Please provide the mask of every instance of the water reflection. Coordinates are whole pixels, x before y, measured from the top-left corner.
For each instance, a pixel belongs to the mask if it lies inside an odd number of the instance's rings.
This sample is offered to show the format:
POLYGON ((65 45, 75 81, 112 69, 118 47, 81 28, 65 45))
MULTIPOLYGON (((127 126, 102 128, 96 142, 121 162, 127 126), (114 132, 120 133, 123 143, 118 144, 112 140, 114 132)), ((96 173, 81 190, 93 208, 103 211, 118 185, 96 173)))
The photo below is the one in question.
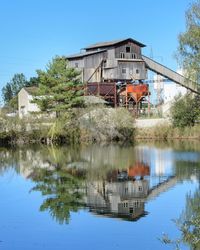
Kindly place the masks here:
POLYGON ((193 194, 189 192, 186 196, 186 206, 180 217, 177 222, 178 225, 182 234, 181 237, 181 241, 187 243, 191 248, 192 249, 200 249, 200 188, 198 188, 193 194))
POLYGON ((32 178, 37 184, 31 191, 41 191, 42 195, 46 197, 40 207, 40 211, 48 210, 52 217, 61 224, 69 222, 70 212, 76 212, 80 208, 84 206, 83 200, 84 192, 83 180, 82 173, 78 171, 67 171, 59 167, 53 169, 36 169, 33 174, 32 178))
POLYGON ((34 184, 32 191, 38 191, 45 197, 40 207, 41 212, 47 210, 51 215, 55 219, 60 223, 68 223, 70 218, 70 212, 77 211, 82 208, 86 208, 91 212, 98 215, 135 221, 149 213, 145 209, 146 204, 149 200, 154 199, 164 192, 176 185, 176 183, 184 180, 199 181, 200 176, 199 171, 200 154, 197 152, 174 150, 170 147, 164 148, 160 148, 144 145, 140 145, 136 147, 122 147, 118 145, 102 146, 95 145, 86 147, 55 148, 53 147, 48 148, 46 147, 12 150, 0 149, 0 156, 2 160, 0 164, 0 173, 3 174, 8 168, 13 168, 25 178, 33 180, 34 184))
POLYGON ((108 172, 105 180, 95 180, 87 182, 86 189, 87 194, 85 198, 85 202, 91 211, 95 213, 107 216, 122 218, 130 220, 134 220, 146 214, 144 207, 145 200, 149 193, 149 180, 144 178, 150 175, 150 167, 142 163, 137 163, 133 166, 129 167, 126 169, 116 169, 108 172))

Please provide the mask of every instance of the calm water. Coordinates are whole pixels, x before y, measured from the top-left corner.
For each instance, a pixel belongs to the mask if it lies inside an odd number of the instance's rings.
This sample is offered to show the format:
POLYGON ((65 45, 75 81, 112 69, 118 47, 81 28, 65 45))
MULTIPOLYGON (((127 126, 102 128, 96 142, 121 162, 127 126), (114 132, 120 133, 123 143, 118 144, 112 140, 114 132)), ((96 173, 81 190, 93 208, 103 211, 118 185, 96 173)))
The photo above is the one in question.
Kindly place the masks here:
MULTIPOLYGON (((180 237, 180 233, 173 219, 185 220, 195 212, 194 203, 199 207, 200 193, 200 144, 188 143, 182 144, 151 144, 145 143, 134 146, 121 146, 117 145, 101 146, 97 145, 73 148, 67 147, 56 148, 50 147, 43 147, 10 149, 0 148, 0 249, 6 250, 59 249, 134 249, 138 250, 159 249, 173 249, 172 246, 164 245, 159 239, 165 232, 172 238, 180 237)), ((186 244, 181 249, 191 249, 186 244)))

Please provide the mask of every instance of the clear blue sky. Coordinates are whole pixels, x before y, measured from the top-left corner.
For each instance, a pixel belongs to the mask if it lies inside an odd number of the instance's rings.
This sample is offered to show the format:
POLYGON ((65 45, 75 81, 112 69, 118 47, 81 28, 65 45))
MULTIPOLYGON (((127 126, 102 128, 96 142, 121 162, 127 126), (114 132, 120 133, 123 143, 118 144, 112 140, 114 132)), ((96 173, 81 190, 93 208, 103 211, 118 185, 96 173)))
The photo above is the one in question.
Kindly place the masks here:
POLYGON ((185 10, 189 7, 190 0, 127 0, 125 1, 113 0, 35 0, 0 0, 0 89, 10 80, 15 73, 23 73, 28 77, 36 75, 35 69, 44 69, 49 60, 56 55, 66 55, 79 52, 80 48, 95 42, 131 37, 147 45, 147 47, 143 50, 143 54, 150 56, 152 50, 154 58, 169 67, 176 70, 177 66, 173 54, 176 50, 178 44, 177 37, 179 33, 185 31, 185 10))

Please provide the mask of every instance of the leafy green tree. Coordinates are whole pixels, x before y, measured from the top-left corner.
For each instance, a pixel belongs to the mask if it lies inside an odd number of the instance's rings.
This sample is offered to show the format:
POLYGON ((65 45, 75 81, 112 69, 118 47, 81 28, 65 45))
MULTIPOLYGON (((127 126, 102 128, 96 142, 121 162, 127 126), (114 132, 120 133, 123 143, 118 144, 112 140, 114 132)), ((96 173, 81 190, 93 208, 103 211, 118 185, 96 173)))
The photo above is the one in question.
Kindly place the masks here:
POLYGON ((27 82, 27 80, 24 74, 22 73, 18 74, 15 74, 12 79, 10 83, 11 83, 12 91, 13 92, 13 96, 17 96, 18 92, 25 86, 26 86, 27 82))
POLYGON ((80 72, 73 68, 69 68, 67 62, 65 58, 56 56, 47 66, 46 71, 39 70, 37 71, 39 82, 39 89, 37 95, 38 97, 35 98, 35 102, 38 104, 42 111, 56 111, 58 115, 59 111, 66 111, 74 107, 78 107, 83 105, 83 99, 82 97, 83 91, 81 90, 82 84, 80 80, 80 72))
POLYGON ((17 99, 17 95, 20 90, 25 86, 26 86, 27 82, 27 81, 23 73, 19 73, 21 74, 15 74, 11 80, 11 81, 7 83, 5 87, 3 87, 2 92, 3 102, 4 100, 5 105, 10 107, 14 109, 17 109, 17 103, 18 103, 17 99))
POLYGON ((200 96, 196 96, 194 97, 190 95, 189 95, 178 98, 174 101, 174 102, 171 109, 172 122, 174 127, 179 127, 194 126, 196 121, 198 120, 200 113, 200 108, 199 110, 200 104, 200 96))
POLYGON ((18 101, 17 95, 22 88, 26 86, 28 87, 33 86, 37 86, 38 84, 38 78, 36 77, 31 77, 28 81, 26 78, 24 74, 23 73, 19 73, 14 75, 10 82, 7 83, 2 89, 2 94, 3 100, 6 106, 10 107, 14 109, 17 109, 18 101))
POLYGON ((187 10, 186 15, 186 31, 180 34, 178 40, 179 38, 179 45, 178 49, 177 54, 178 59, 181 65, 186 71, 190 78, 200 83, 200 0, 196 0, 196 1, 192 3, 189 9, 187 10))
POLYGON ((4 86, 2 90, 2 94, 3 100, 5 104, 9 103, 9 101, 13 98, 13 94, 12 87, 10 82, 9 82, 5 85, 7 86, 4 86))
MULTIPOLYGON (((178 38, 179 42, 179 45, 177 53, 177 57, 179 62, 181 66, 184 70, 189 78, 198 83, 200 83, 200 0, 195 0, 190 6, 186 12, 186 31, 180 34, 178 38)), ((200 112, 200 96, 187 96, 176 100, 173 105, 171 110, 173 125, 176 127, 180 127, 193 126, 199 118, 200 112)))

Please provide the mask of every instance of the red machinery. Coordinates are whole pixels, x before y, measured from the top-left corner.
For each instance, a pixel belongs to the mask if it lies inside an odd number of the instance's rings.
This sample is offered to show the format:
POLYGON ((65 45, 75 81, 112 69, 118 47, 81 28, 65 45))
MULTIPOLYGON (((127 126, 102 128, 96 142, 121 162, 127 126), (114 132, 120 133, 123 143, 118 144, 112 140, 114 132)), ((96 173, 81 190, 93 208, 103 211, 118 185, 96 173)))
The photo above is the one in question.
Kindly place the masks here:
POLYGON ((118 95, 119 105, 135 111, 136 117, 138 114, 144 107, 142 107, 143 102, 146 101, 147 105, 146 106, 148 109, 148 114, 150 111, 150 98, 149 85, 147 84, 140 83, 138 84, 127 84, 120 89, 118 95), (145 98, 148 97, 148 99, 145 98))
MULTIPOLYGON (((140 104, 145 100, 146 100, 147 95, 149 99, 150 94, 149 89, 149 85, 147 84, 140 83, 136 84, 132 84, 116 85, 116 83, 112 82, 104 82, 100 83, 87 83, 86 88, 85 94, 88 95, 92 95, 99 96, 107 101, 114 106, 123 106, 129 109, 134 109, 136 110, 136 114, 138 114, 139 103, 140 104)), ((148 110, 149 108, 149 100, 147 100, 148 106, 148 110)))
POLYGON ((131 84, 127 84, 126 86, 126 90, 127 96, 128 98, 132 97, 137 104, 143 97, 148 96, 149 92, 149 86, 146 84, 139 84, 135 85, 131 84))

